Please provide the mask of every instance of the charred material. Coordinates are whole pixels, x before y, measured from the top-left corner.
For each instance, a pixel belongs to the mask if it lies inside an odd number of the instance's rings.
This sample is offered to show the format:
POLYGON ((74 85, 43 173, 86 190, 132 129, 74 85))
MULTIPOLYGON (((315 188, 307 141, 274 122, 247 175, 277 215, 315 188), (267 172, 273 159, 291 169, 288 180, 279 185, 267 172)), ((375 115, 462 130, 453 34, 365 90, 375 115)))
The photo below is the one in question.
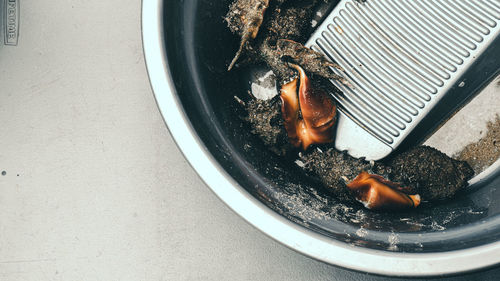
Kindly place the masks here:
POLYGON ((264 39, 268 39, 271 45, 276 45, 278 39, 287 39, 299 42, 306 42, 308 36, 312 31, 311 21, 320 2, 328 2, 323 0, 309 0, 305 1, 301 0, 294 0, 282 1, 276 0, 274 1, 270 1, 270 6, 265 20, 262 26, 262 34, 259 36, 260 40, 255 40, 258 45, 264 39))
POLYGON ((322 183, 336 196, 345 200, 351 198, 345 183, 353 180, 363 171, 368 171, 383 175, 387 173, 387 167, 380 163, 373 162, 371 163, 362 159, 357 159, 349 155, 345 152, 340 152, 333 148, 324 149, 324 151, 318 148, 306 154, 301 155, 300 159, 304 164, 304 169, 315 176, 319 178, 322 183))
POLYGON ((467 162, 455 160, 449 157, 436 149, 426 146, 419 146, 396 156, 387 163, 391 166, 390 178, 395 181, 399 182, 404 186, 408 187, 407 192, 420 194, 423 200, 428 201, 446 199, 452 197, 459 190, 467 186, 467 182, 474 174, 474 172, 467 162))
POLYGON ((280 0, 270 1, 262 23, 256 9, 249 3, 257 0, 248 1, 238 0, 231 5, 226 18, 229 27, 232 32, 241 36, 240 50, 230 66, 230 69, 243 50, 246 50, 246 62, 253 64, 264 63, 270 67, 280 82, 289 81, 294 75, 293 71, 286 67, 282 51, 287 53, 286 57, 291 57, 293 61, 306 69, 310 73, 319 75, 331 79, 338 79, 339 77, 330 71, 329 66, 334 66, 320 54, 305 47, 301 44, 307 40, 307 36, 311 31, 311 21, 318 3, 328 1, 312 0, 307 1, 293 0, 280 0), (242 15, 256 15, 253 23, 260 23, 257 37, 250 37, 245 39, 245 34, 256 34, 251 32, 256 30, 255 27, 249 29, 242 19, 242 15), (282 39, 291 40, 289 43, 281 43, 281 52, 278 47, 278 41, 282 39), (301 59, 302 55, 308 56, 301 59))
MULTIPOLYGON (((368 171, 373 174, 378 174, 394 182, 401 183, 397 190, 407 194, 419 194, 423 201, 432 201, 450 198, 467 185, 467 181, 473 176, 473 169, 465 162, 455 160, 433 148, 424 146, 414 148, 404 153, 395 156, 384 163, 378 162, 370 162, 352 157, 345 152, 340 152, 332 147, 323 147, 302 154, 299 160, 304 164, 304 168, 308 174, 318 178, 335 196, 344 200, 349 200, 350 196, 346 187, 346 182, 350 182, 363 171, 368 171)), ((283 124, 275 118, 280 116, 280 106, 278 102, 254 100, 248 103, 246 108, 249 112, 248 120, 252 127, 252 133, 256 134, 276 153, 282 155, 291 148, 286 146, 286 132, 283 128, 283 124)))
POLYGON ((301 160, 305 165, 306 170, 315 174, 328 187, 340 196, 345 197, 345 182, 350 182, 359 174, 364 171, 379 175, 398 183, 397 190, 406 194, 419 194, 424 201, 432 201, 452 198, 461 188, 467 187, 467 181, 473 176, 473 171, 466 162, 455 160, 433 148, 425 146, 419 146, 396 156, 385 164, 380 162, 369 162, 351 157, 347 153, 338 151, 332 148, 325 151, 317 150, 302 156, 301 160))
POLYGON ((331 79, 338 80, 349 87, 349 84, 347 80, 341 76, 335 74, 329 69, 332 67, 340 70, 344 70, 339 65, 328 60, 324 55, 306 47, 298 42, 286 39, 280 39, 277 44, 277 48, 279 53, 282 58, 290 58, 295 63, 303 67, 307 72, 315 74, 327 79, 331 79))
POLYGON ((235 56, 228 67, 228 71, 232 69, 234 65, 240 56, 248 41, 252 39, 255 39, 263 22, 265 12, 269 5, 269 0, 236 0, 231 6, 226 18, 228 25, 233 33, 238 33, 241 37, 240 46, 235 56))
MULTIPOLYGON (((366 187, 366 179, 371 185, 386 186, 376 189, 375 195, 380 196, 390 194, 389 198, 398 198, 394 194, 418 194, 426 201, 438 200, 452 197, 458 191, 467 185, 467 180, 472 177, 473 171, 467 163, 454 160, 431 147, 417 147, 383 162, 369 162, 351 157, 346 153, 335 150, 332 145, 324 144, 315 149, 299 156, 307 173, 319 179, 336 197, 348 201, 352 199, 347 183, 351 183, 366 170, 373 176, 357 178, 366 187), (389 180, 400 184, 387 184, 389 180)), ((292 0, 259 1, 255 0, 236 0, 231 6, 226 19, 231 30, 242 37, 239 51, 230 68, 244 49, 247 62, 253 64, 265 63, 272 69, 281 85, 295 76, 295 72, 289 68, 285 62, 293 62, 305 69, 310 74, 315 74, 314 78, 343 79, 334 75, 330 68, 336 66, 321 55, 302 46, 311 30, 310 22, 313 16, 315 6, 321 0, 312 0, 308 1, 292 0), (263 5, 251 8, 249 4, 258 2, 263 5)), ((284 86, 286 94, 281 96, 282 104, 277 98, 270 101, 253 100, 246 103, 245 107, 248 113, 246 119, 252 128, 252 133, 258 135, 271 150, 280 155, 288 154, 292 147, 287 140, 287 129, 289 138, 294 139, 305 149, 309 144, 298 136, 308 129, 306 120, 315 114, 307 116, 301 100, 297 96, 296 91, 298 80, 284 86), (281 108, 285 121, 281 120, 281 108)), ((323 121, 316 124, 327 124, 332 119, 328 110, 319 109, 323 121)), ((310 108, 321 107, 322 101, 312 103, 310 108)), ((364 187, 360 190, 369 190, 361 193, 367 195, 370 189, 364 187)), ((417 205, 416 197, 412 204, 417 205)))
POLYGON ((284 81, 288 81, 294 77, 295 75, 294 71, 290 69, 282 59, 276 47, 272 45, 269 39, 267 39, 255 47, 258 48, 252 52, 256 55, 251 56, 256 60, 255 63, 259 63, 264 62, 273 72, 277 78, 278 84, 284 84, 284 81))
POLYGON ((250 124, 252 133, 260 137, 263 142, 270 150, 279 155, 283 155, 292 148, 288 141, 287 134, 284 128, 281 116, 279 99, 276 98, 272 100, 265 100, 253 99, 245 103, 245 108, 248 114, 244 119, 250 124))

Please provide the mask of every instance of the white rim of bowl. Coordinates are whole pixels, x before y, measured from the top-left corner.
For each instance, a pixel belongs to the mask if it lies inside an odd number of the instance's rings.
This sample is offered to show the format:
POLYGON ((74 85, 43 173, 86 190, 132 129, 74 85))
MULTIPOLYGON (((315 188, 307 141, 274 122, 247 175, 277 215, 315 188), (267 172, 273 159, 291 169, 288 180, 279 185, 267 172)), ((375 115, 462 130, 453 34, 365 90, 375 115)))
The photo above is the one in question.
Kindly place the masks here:
POLYGON ((163 23, 163 0, 142 0, 142 31, 144 52, 151 85, 159 108, 171 134, 182 152, 193 168, 213 192, 234 211, 252 225, 267 235, 281 243, 303 254, 330 264, 354 270, 384 275, 399 276, 430 276, 456 274, 480 269, 496 265, 499 261, 500 241, 476 247, 466 249, 436 253, 397 253, 358 247, 329 238, 307 229, 290 221, 273 211, 253 197, 228 175, 207 150, 192 127, 178 100, 166 58, 163 23))

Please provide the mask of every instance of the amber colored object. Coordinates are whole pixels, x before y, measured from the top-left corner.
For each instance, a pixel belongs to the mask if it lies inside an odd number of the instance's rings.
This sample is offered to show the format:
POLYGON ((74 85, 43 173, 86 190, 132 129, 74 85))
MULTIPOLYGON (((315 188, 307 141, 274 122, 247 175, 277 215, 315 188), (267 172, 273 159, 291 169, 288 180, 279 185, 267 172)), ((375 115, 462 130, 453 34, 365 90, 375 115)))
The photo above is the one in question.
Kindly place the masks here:
POLYGON ((297 65, 290 64, 299 72, 299 77, 282 86, 281 92, 282 112, 285 127, 291 144, 297 147, 301 146, 305 150, 312 144, 328 143, 333 141, 334 135, 334 126, 336 119, 336 105, 326 92, 319 89, 313 88, 309 79, 302 68, 297 65), (300 78, 300 84, 297 97, 297 83, 300 78), (302 118, 298 115, 300 111, 302 118))
POLYGON ((400 209, 416 207, 420 204, 420 195, 408 195, 396 190, 399 188, 399 184, 392 182, 378 175, 373 175, 363 171, 350 183, 347 186, 355 196, 357 200, 364 204, 367 209, 400 209))

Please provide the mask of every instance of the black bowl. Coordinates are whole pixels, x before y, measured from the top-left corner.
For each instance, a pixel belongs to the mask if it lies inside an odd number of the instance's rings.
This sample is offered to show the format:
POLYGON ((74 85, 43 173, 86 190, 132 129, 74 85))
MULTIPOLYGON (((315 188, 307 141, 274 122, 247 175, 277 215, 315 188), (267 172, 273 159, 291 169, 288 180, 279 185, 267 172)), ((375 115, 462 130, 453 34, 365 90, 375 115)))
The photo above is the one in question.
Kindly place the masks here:
POLYGON ((496 168, 476 179, 469 189, 453 199, 402 213, 378 213, 367 210, 358 205, 350 205, 337 201, 313 178, 308 178, 294 163, 281 158, 270 152, 257 137, 251 134, 248 125, 239 117, 243 114, 232 96, 245 96, 250 84, 248 70, 243 69, 227 72, 227 66, 237 48, 239 39, 229 32, 223 20, 230 1, 177 1, 143 0, 143 37, 149 74, 158 103, 167 124, 178 145, 199 174, 222 200, 248 221, 275 239, 303 253, 326 262, 358 270, 384 274, 417 276, 456 273, 492 266, 500 263, 500 188, 500 169, 496 168))

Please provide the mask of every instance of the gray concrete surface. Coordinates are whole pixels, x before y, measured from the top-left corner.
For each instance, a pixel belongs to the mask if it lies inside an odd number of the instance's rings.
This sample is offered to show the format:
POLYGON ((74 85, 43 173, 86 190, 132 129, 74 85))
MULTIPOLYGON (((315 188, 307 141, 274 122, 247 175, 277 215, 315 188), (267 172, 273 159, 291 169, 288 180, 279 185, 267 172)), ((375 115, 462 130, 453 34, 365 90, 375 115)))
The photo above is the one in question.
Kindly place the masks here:
MULTIPOLYGON (((0 175, 0 281, 63 280, 374 280, 386 279, 348 271, 312 260, 285 248, 248 225, 214 196, 185 161, 173 142, 157 110, 149 85, 143 59, 140 37, 140 0, 117 1, 80 0, 28 1, 21 2, 21 34, 18 47, 0 46, 0 171, 5 171, 5 175, 0 175)), ((500 272, 493 270, 453 280, 493 280, 500 272)))

